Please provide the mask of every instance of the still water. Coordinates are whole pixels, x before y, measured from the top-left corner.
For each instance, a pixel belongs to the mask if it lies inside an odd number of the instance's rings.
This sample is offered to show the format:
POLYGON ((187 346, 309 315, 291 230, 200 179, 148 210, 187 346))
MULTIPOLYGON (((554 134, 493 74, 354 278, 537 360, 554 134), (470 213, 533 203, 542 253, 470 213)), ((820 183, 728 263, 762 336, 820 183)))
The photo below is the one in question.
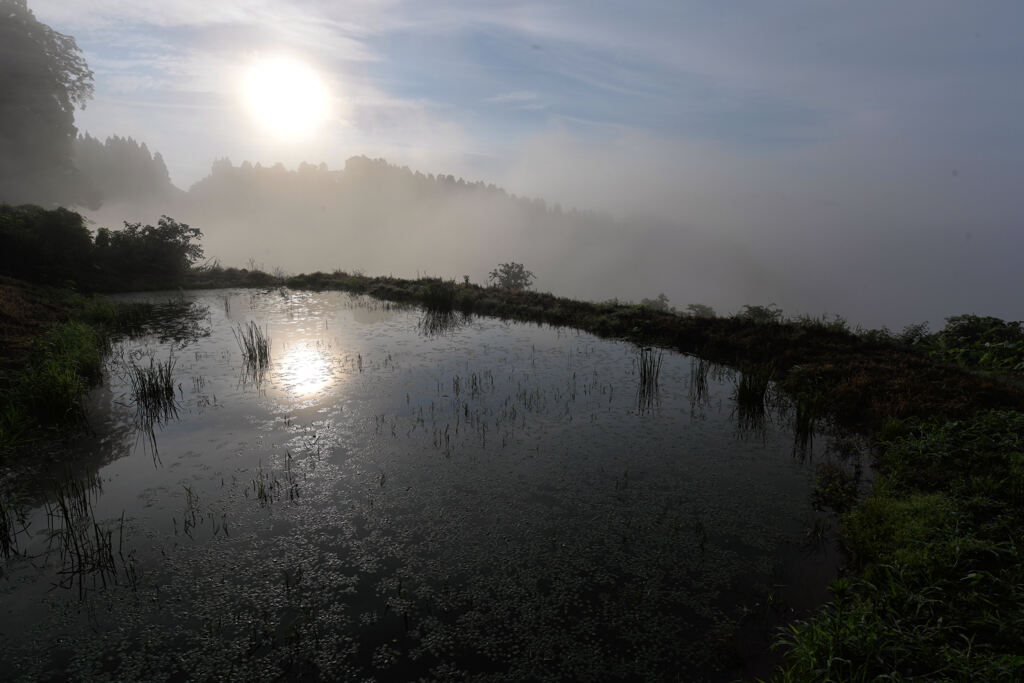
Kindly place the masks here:
POLYGON ((187 294, 200 320, 187 334, 152 334, 116 343, 104 385, 90 396, 91 433, 75 444, 77 467, 54 472, 51 488, 22 494, 29 501, 15 554, 4 562, 0 582, 4 679, 242 680, 689 680, 744 675, 742 632, 769 630, 782 610, 822 591, 821 554, 806 549, 809 532, 822 522, 810 505, 814 457, 795 457, 792 430, 770 389, 764 414, 734 404, 739 374, 666 350, 655 391, 640 392, 637 347, 570 330, 487 319, 446 319, 340 293, 236 290, 187 294), (137 407, 127 369, 172 358, 176 405, 147 429, 137 407), (253 320, 271 337, 271 364, 262 374, 246 367, 234 332, 253 320))

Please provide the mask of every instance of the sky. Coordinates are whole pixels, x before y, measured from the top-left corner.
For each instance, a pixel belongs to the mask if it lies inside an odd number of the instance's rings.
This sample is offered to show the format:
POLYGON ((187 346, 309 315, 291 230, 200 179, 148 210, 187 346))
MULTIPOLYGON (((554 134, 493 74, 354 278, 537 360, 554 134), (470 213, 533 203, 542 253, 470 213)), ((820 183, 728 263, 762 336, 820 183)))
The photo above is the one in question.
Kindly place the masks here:
POLYGON ((866 319, 877 301, 899 302, 873 321, 891 324, 961 312, 957 307, 1022 319, 1020 260, 1024 245, 1024 4, 1013 1, 701 2, 525 2, 377 0, 164 0, 154 4, 122 0, 29 0, 38 20, 75 37, 95 75, 95 98, 75 116, 78 128, 95 136, 130 135, 162 153, 175 184, 185 189, 208 173, 213 158, 296 166, 301 160, 341 168, 346 158, 360 153, 431 173, 450 173, 563 204, 715 234, 743 246, 773 269, 794 270, 836 309, 866 319), (319 127, 301 139, 282 139, 257 123, 240 92, 250 64, 281 55, 300 61, 321 78, 331 104, 319 127))

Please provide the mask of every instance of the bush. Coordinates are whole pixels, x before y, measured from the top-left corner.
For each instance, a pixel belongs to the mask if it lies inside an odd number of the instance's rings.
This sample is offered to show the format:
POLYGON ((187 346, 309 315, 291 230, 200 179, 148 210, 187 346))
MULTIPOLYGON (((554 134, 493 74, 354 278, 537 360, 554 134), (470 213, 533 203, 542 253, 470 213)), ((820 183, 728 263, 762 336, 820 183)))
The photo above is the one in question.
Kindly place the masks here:
POLYGON ((107 277, 116 280, 155 279, 159 282, 176 281, 186 274, 191 266, 203 257, 203 248, 197 243, 202 237, 201 231, 163 215, 156 226, 125 222, 123 230, 117 231, 101 228, 97 233, 95 243, 96 261, 107 277))
POLYGON ((744 305, 742 310, 733 317, 744 321, 763 324, 766 323, 777 323, 782 321, 782 310, 773 303, 766 306, 760 305, 744 305))
POLYGON ((488 279, 492 285, 505 289, 520 290, 528 289, 535 278, 534 274, 519 263, 511 262, 500 264, 497 269, 490 271, 488 279))
POLYGON ((67 280, 80 282, 91 273, 93 240, 80 214, 65 209, 48 210, 32 205, 14 206, 0 203, 0 272, 29 281, 61 284, 67 280))
POLYGON ((691 317, 702 318, 716 318, 716 313, 712 307, 704 304, 688 304, 686 307, 686 314, 691 317))

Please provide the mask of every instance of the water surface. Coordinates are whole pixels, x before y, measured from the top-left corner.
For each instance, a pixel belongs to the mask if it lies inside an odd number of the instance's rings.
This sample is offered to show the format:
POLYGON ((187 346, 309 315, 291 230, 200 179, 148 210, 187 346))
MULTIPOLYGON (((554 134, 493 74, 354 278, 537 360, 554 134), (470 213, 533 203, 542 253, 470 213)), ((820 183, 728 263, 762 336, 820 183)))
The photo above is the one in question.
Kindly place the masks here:
POLYGON ((763 624, 772 607, 801 601, 800 568, 822 560, 801 550, 817 518, 809 503, 814 468, 794 454, 791 428, 776 410, 752 415, 734 405, 739 374, 665 351, 656 393, 638 396, 637 347, 569 330, 486 319, 442 319, 339 293, 234 290, 188 294, 206 314, 197 336, 161 339, 157 334, 118 343, 104 385, 89 398, 94 434, 76 443, 80 467, 53 476, 82 510, 62 513, 55 490, 45 491, 0 578, 4 671, 16 678, 136 679, 141 680, 320 678, 334 680, 689 680, 742 673, 736 625, 763 624), (125 367, 173 357, 177 415, 141 430, 125 367), (247 371, 232 329, 253 320, 271 336, 272 364, 264 374, 247 371))

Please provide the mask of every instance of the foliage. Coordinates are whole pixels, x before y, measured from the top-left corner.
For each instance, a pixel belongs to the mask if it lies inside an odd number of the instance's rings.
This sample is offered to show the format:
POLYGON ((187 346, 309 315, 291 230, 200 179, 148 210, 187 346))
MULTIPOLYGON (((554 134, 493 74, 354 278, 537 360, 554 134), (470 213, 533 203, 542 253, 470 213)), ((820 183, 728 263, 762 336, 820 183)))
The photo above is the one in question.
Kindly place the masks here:
POLYGON ((930 356, 968 367, 997 372, 1024 374, 1024 321, 1005 321, 994 317, 970 315, 961 315, 948 318, 946 326, 936 334, 921 340, 930 356))
POLYGON ((94 241, 80 214, 66 209, 47 210, 33 205, 16 206, 0 205, 0 243, 5 246, 0 252, 0 267, 4 273, 30 281, 61 285, 70 283, 87 288, 114 289, 156 285, 165 286, 177 284, 203 255, 203 249, 198 243, 202 236, 201 231, 166 216, 161 217, 157 226, 125 223, 125 229, 118 231, 100 228, 94 241))
POLYGON ((0 204, 0 268, 3 273, 31 281, 61 284, 68 280, 79 281, 91 275, 92 239, 82 217, 77 213, 66 209, 46 210, 34 205, 13 206, 0 204))
POLYGON ((489 273, 488 279, 491 284, 500 288, 506 289, 519 290, 529 289, 536 276, 530 271, 525 269, 522 264, 513 262, 501 264, 494 270, 489 273))
POLYGON ((686 307, 686 315, 697 318, 716 318, 716 313, 712 307, 704 304, 688 304, 686 307))
POLYGON ((783 311, 773 303, 766 306, 762 305, 744 305, 742 310, 734 316, 734 318, 748 322, 761 324, 782 322, 783 311))
POLYGON ((452 281, 446 281, 438 279, 433 279, 426 282, 421 289, 420 298, 424 306, 428 311, 439 312, 450 312, 455 308, 456 292, 456 284, 452 281))
POLYGON ((34 202, 43 204, 76 203, 97 204, 72 164, 72 146, 75 138, 74 111, 76 105, 84 106, 93 93, 93 75, 73 38, 62 34, 37 20, 25 0, 0 0, 0 43, 3 47, 3 68, 0 72, 0 90, 5 101, 0 109, 0 201, 34 202))
POLYGON ((901 679, 956 680, 1020 680, 1024 674, 1024 659, 1019 648, 1024 636, 1024 530, 1020 521, 1024 515, 1024 414, 1013 411, 986 411, 966 420, 919 422, 889 444, 880 461, 881 472, 871 496, 846 517, 843 538, 860 574, 856 579, 837 583, 832 600, 814 619, 793 624, 782 635, 778 644, 787 649, 787 664, 778 679, 804 681, 901 679))
POLYGON ((8 379, 0 400, 0 450, 8 449, 31 434, 36 424, 58 424, 78 421, 83 415, 83 400, 87 391, 101 378, 103 353, 106 349, 106 339, 102 332, 79 321, 69 321, 54 325, 36 341, 26 362, 19 373, 8 379))
POLYGON ((156 226, 125 222, 123 230, 117 231, 101 228, 96 235, 95 243, 97 264, 108 273, 131 279, 149 278, 159 281, 175 280, 183 276, 192 265, 203 258, 203 248, 197 243, 202 235, 200 230, 163 215, 156 226))
POLYGON ((640 303, 640 305, 655 311, 664 312, 675 312, 675 309, 669 305, 669 298, 663 293, 659 293, 657 297, 653 299, 643 298, 640 303))

